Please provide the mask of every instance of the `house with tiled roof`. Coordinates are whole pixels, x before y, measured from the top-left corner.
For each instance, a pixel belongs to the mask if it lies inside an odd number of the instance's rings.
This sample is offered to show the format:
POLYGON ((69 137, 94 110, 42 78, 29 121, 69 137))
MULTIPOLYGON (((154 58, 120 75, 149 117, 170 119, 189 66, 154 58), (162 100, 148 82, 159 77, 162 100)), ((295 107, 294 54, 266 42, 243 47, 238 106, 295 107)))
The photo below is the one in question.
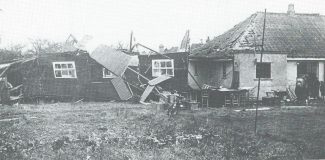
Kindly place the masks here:
POLYGON ((295 13, 294 5, 290 3, 287 13, 277 13, 267 12, 266 15, 264 49, 262 63, 260 62, 264 16, 264 12, 255 13, 229 30, 213 39, 202 46, 192 51, 189 58, 189 70, 194 76, 197 83, 192 79, 188 79, 189 85, 195 90, 199 90, 200 86, 206 84, 212 86, 228 88, 253 88, 252 92, 256 95, 257 91, 258 79, 261 78, 261 97, 265 96, 268 91, 275 90, 286 91, 287 87, 294 89, 296 82, 296 78, 305 74, 312 74, 316 76, 319 81, 324 81, 325 45, 325 16, 317 14, 309 14, 295 13))

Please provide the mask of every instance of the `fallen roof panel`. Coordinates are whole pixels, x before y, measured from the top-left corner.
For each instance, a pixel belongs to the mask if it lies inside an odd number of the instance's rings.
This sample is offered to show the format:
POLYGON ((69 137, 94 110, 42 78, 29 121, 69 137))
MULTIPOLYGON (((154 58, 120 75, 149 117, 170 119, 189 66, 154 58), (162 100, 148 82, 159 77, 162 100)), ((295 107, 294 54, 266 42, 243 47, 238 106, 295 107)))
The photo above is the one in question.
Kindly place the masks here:
POLYGON ((130 59, 131 61, 131 56, 128 55, 120 51, 118 51, 109 47, 110 46, 103 45, 99 45, 90 55, 90 57, 97 61, 98 63, 102 65, 114 74, 118 76, 122 76, 128 66, 130 59))

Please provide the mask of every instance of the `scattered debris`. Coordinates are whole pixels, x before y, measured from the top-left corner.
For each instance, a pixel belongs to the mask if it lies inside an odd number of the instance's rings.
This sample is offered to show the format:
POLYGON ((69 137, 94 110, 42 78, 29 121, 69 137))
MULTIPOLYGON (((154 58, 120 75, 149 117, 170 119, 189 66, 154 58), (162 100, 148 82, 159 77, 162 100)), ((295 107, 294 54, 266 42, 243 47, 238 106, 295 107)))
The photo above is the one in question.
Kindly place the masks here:
POLYGON ((8 119, 1 119, 0 122, 7 122, 12 121, 19 120, 19 118, 10 118, 8 119))
POLYGON ((83 101, 85 99, 83 98, 79 100, 74 102, 74 103, 78 103, 83 101))
POLYGON ((146 88, 141 97, 140 102, 141 103, 143 103, 155 87, 155 85, 156 85, 171 78, 172 77, 166 76, 162 75, 164 76, 160 76, 154 79, 149 81, 148 84, 147 88, 146 88))
POLYGON ((312 106, 281 106, 281 109, 298 109, 311 108, 316 108, 312 106))
MULTIPOLYGON (((233 110, 237 112, 246 111, 256 111, 256 109, 254 108, 250 108, 252 109, 247 109, 237 110, 233 110)), ((257 109, 259 110, 257 111, 261 111, 270 110, 272 109, 268 107, 261 107, 257 109)))

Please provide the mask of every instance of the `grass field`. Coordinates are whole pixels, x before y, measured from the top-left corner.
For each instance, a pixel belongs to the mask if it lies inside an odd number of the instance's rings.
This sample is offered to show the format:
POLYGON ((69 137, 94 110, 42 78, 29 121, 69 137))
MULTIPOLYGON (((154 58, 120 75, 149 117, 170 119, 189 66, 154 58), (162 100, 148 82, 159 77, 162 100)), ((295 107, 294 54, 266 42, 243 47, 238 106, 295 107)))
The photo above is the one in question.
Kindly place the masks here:
POLYGON ((254 159, 258 160, 265 159, 315 159, 325 158, 325 107, 315 107, 296 109, 287 109, 273 108, 267 111, 260 111, 258 119, 258 135, 254 135, 254 120, 255 112, 251 111, 236 112, 231 109, 220 108, 216 109, 203 109, 199 111, 184 110, 174 117, 168 117, 163 111, 157 110, 155 106, 123 103, 81 103, 75 104, 63 103, 37 105, 27 104, 12 107, 0 106, 0 159, 103 159, 123 160, 132 159, 143 160, 176 159, 254 159))

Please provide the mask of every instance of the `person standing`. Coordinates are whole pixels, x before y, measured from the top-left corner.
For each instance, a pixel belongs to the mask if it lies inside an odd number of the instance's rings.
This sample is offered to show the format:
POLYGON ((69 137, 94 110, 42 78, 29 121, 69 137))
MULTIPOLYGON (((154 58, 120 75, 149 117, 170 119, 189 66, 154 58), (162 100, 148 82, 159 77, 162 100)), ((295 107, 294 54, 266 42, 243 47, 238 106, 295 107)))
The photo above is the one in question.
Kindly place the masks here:
POLYGON ((13 86, 7 81, 7 77, 3 77, 0 81, 0 97, 2 105, 10 105, 10 90, 13 86))
POLYGON ((325 86, 324 81, 321 81, 320 84, 320 90, 322 99, 324 102, 325 90, 325 86))
POLYGON ((295 90, 295 93, 297 97, 298 104, 303 104, 306 100, 308 96, 308 92, 306 92, 306 88, 305 84, 306 86, 305 79, 303 78, 297 78, 295 90))
POLYGON ((171 115, 175 113, 177 108, 177 93, 176 95, 175 91, 171 91, 171 95, 170 93, 168 100, 169 106, 167 111, 167 115, 171 115))

